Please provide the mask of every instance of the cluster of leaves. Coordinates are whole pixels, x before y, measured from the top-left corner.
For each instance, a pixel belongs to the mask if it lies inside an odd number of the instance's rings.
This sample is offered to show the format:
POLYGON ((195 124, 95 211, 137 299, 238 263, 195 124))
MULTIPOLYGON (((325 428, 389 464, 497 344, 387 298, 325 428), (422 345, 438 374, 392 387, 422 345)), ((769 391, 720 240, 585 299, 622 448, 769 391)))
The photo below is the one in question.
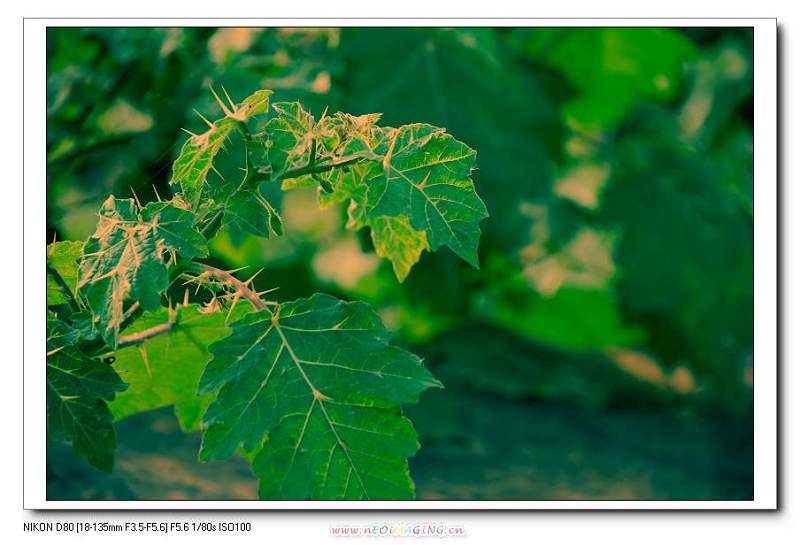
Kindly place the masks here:
POLYGON ((440 386, 415 355, 389 343, 389 335, 375 311, 363 302, 347 302, 322 294, 282 303, 264 299, 251 283, 202 261, 209 254, 208 243, 220 227, 268 238, 282 235, 284 224, 277 207, 265 196, 271 188, 317 187, 321 206, 348 202, 349 229, 369 228, 378 255, 389 259, 400 282, 425 251, 445 246, 476 267, 480 223, 488 214, 470 179, 476 152, 440 128, 416 123, 395 128, 378 125, 380 115, 324 114, 317 120, 297 102, 270 103, 271 90, 260 90, 239 103, 214 96, 225 114, 200 134, 190 134, 172 167, 173 197, 142 205, 135 199, 108 198, 101 207, 95 231, 86 242, 54 242, 48 246, 48 436, 70 440, 76 453, 102 469, 111 470, 115 443, 112 419, 172 404, 184 429, 203 429, 200 460, 225 459, 239 451, 250 458, 262 498, 338 498, 381 499, 414 497, 407 461, 418 449, 415 431, 400 410, 403 403, 414 403, 425 388, 440 386), (243 177, 222 176, 214 164, 218 154, 236 136, 244 143, 243 177), (180 304, 170 302, 170 289, 179 280, 196 284, 205 296, 201 304, 191 302, 188 290, 180 304), (236 305, 245 299, 251 308, 236 305))

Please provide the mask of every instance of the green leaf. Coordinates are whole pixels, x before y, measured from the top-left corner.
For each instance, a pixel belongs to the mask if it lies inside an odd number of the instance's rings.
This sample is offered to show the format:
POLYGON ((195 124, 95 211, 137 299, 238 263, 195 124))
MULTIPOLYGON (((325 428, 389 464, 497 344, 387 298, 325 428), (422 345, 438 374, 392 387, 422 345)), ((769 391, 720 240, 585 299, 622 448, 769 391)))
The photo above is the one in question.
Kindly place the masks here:
POLYGON ((406 459, 415 453, 418 446, 412 426, 401 414, 397 404, 415 402, 423 389, 440 385, 413 354, 388 344, 388 334, 377 315, 365 303, 346 303, 326 295, 319 294, 282 305, 272 314, 268 309, 251 314, 231 325, 232 334, 209 348, 214 357, 201 379, 201 393, 219 391, 203 419, 206 426, 200 453, 201 460, 227 458, 239 448, 257 452, 252 466, 260 481, 261 498, 305 498, 396 499, 414 496, 406 459))
POLYGON ((414 264, 418 262, 422 251, 429 249, 425 232, 413 229, 407 217, 402 215, 390 216, 366 217, 367 186, 364 180, 366 173, 372 170, 377 172, 379 168, 376 163, 368 163, 364 165, 355 165, 345 170, 337 171, 339 175, 335 179, 334 190, 330 193, 319 193, 319 199, 322 206, 327 207, 335 203, 349 201, 347 227, 356 231, 366 225, 370 227, 373 243, 377 254, 390 260, 397 278, 401 283, 405 280, 414 264))
POLYGON ((161 241, 167 247, 179 253, 186 258, 203 257, 208 256, 207 240, 193 226, 194 214, 188 210, 176 206, 170 202, 153 202, 145 206, 141 212, 141 221, 150 224, 155 237, 161 241))
MULTIPOLYGON (((211 400, 211 396, 197 394, 200 378, 210 357, 207 346, 229 334, 226 312, 204 312, 196 305, 179 308, 175 324, 169 332, 152 338, 137 346, 131 346, 116 352, 113 367, 128 385, 128 389, 114 399, 110 406, 114 420, 120 420, 131 415, 172 405, 182 429, 192 431, 199 429, 200 418, 211 400)), ((144 314, 134 325, 123 332, 128 335, 168 322, 169 318, 167 309, 161 309, 157 312, 144 314)), ((230 320, 241 316, 249 309, 244 305, 240 305, 233 311, 230 320)))
POLYGON ((439 245, 446 243, 456 250, 457 254, 472 264, 477 265, 478 222, 487 215, 485 207, 475 192, 470 179, 474 152, 438 128, 419 125, 397 129, 394 137, 375 140, 373 154, 382 153, 377 160, 363 161, 339 171, 331 178, 335 184, 332 193, 320 193, 319 198, 322 206, 349 201, 347 227, 356 230, 366 225, 370 227, 377 255, 390 259, 397 279, 402 282, 423 251, 428 249, 429 232, 437 231, 439 245), (396 202, 370 203, 369 198, 380 190, 391 193, 387 198, 396 202), (417 174, 405 171, 420 169, 424 181, 415 182, 417 174), (409 211, 416 212, 416 226, 406 215, 409 211), (397 138, 393 145, 404 148, 395 156, 391 138, 397 138), (443 143, 430 143, 430 138, 442 139, 443 143), (430 159, 430 153, 439 153, 438 159, 430 159), (393 159, 403 168, 397 172, 393 159), (443 186, 436 189, 428 184, 443 186))
POLYGON ((47 433, 50 440, 64 439, 70 442, 77 457, 86 457, 91 464, 109 473, 112 469, 116 443, 111 416, 106 402, 112 400, 116 392, 124 390, 126 386, 110 366, 88 357, 72 346, 64 344, 59 332, 64 330, 57 321, 49 320, 47 370, 46 374, 47 388, 47 433))
POLYGON ((199 203, 208 174, 213 167, 213 160, 237 125, 234 119, 226 118, 216 121, 205 133, 190 136, 184 144, 178 156, 174 162, 170 184, 180 186, 181 192, 189 203, 196 208, 199 203))
POLYGON ((428 242, 434 251, 444 244, 473 266, 478 267, 477 249, 480 235, 479 222, 488 216, 486 207, 476 193, 470 178, 475 160, 476 152, 439 128, 422 124, 401 126, 394 134, 385 153, 381 175, 368 180, 368 213, 369 217, 405 215, 409 219, 412 228, 426 232, 428 242))
POLYGON ((168 287, 168 276, 164 256, 164 252, 175 252, 188 256, 207 256, 204 239, 197 233, 193 232, 192 223, 193 214, 167 203, 154 203, 147 206, 139 216, 133 199, 117 199, 112 195, 106 201, 100 211, 96 231, 84 246, 77 286, 80 294, 86 299, 98 331, 110 346, 115 347, 120 328, 125 317, 125 302, 138 302, 143 310, 156 310, 160 305, 162 292, 168 287))
POLYGON ((48 339, 56 343, 56 346, 70 346, 95 339, 97 334, 93 326, 91 314, 86 310, 71 314, 66 321, 59 319, 55 313, 48 311, 48 339))
POLYGON ((264 128, 267 136, 267 153, 269 162, 272 168, 273 176, 278 176, 293 168, 297 168, 308 165, 313 137, 314 119, 312 115, 303 109, 299 102, 281 102, 273 104, 273 108, 277 115, 269 120, 264 128))
POLYGON ((367 190, 365 179, 369 172, 379 173, 379 166, 373 162, 360 163, 335 171, 330 178, 333 184, 333 189, 332 193, 320 192, 318 196, 320 204, 324 209, 338 203, 348 202, 348 217, 347 228, 355 230, 361 229, 369 222, 366 216, 367 190))
POLYGON ((212 170, 214 159, 226 141, 239 123, 247 123, 250 119, 267 111, 269 104, 269 96, 273 93, 268 90, 259 90, 248 97, 238 105, 232 111, 223 105, 226 116, 212 123, 208 130, 201 134, 192 134, 184 144, 178 156, 174 162, 170 184, 179 186, 186 200, 196 209, 203 193, 208 174, 212 170))
POLYGON ((63 241, 52 243, 47 246, 47 306, 70 303, 69 294, 65 292, 65 288, 73 295, 77 294, 78 263, 82 250, 83 242, 77 241, 63 241), (59 282, 55 275, 59 276, 63 283, 59 282))
POLYGON ((231 195, 224 201, 224 209, 223 224, 228 225, 236 230, 267 238, 275 236, 281 236, 283 232, 281 216, 259 190, 258 183, 247 182, 233 191, 231 195))

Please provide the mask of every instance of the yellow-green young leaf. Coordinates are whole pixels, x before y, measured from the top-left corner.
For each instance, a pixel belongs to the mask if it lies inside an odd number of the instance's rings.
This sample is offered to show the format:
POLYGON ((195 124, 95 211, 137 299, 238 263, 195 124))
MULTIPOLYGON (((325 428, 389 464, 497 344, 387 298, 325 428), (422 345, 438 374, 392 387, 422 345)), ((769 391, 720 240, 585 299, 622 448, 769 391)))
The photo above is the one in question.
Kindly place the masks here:
POLYGON ((82 252, 83 242, 77 241, 63 241, 51 243, 47 247, 47 306, 70 303, 70 293, 74 296, 77 292, 78 264, 82 252))
POLYGON ((225 116, 211 124, 208 130, 202 134, 192 135, 187 139, 173 164, 172 175, 170 184, 179 186, 186 200, 196 209, 201 198, 208 174, 213 167, 213 161, 225 142, 239 123, 246 123, 255 116, 265 113, 269 106, 269 96, 273 93, 268 90, 259 90, 240 103, 232 110, 224 107, 225 116))
MULTIPOLYGON (((332 165, 339 161, 360 158, 378 159, 372 150, 380 140, 385 130, 378 128, 375 124, 380 118, 380 114, 371 114, 355 116, 338 112, 331 116, 326 116, 318 121, 297 102, 280 102, 272 105, 277 115, 268 121, 260 138, 267 150, 267 156, 274 177, 280 179, 289 171, 314 166, 332 165)), ((288 189, 326 183, 336 171, 317 172, 313 177, 306 175, 301 175, 295 178, 288 178, 283 181, 283 188, 288 189)))
POLYGON ((168 276, 164 256, 165 252, 174 252, 188 257, 208 255, 202 235, 193 230, 193 214, 169 203, 151 203, 139 214, 136 204, 132 199, 117 199, 112 195, 105 202, 99 213, 99 221, 95 232, 84 246, 77 287, 89 306, 98 332, 111 347, 115 347, 126 309, 126 303, 137 303, 145 310, 156 310, 160 305, 162 292, 168 287, 168 276))
MULTIPOLYGON (((210 357, 207 346, 230 333, 225 319, 236 320, 251 309, 242 303, 236 307, 229 317, 227 311, 204 312, 196 305, 180 308, 170 331, 151 338, 139 345, 127 347, 116 352, 113 367, 128 385, 128 389, 113 400, 109 406, 115 421, 131 415, 172 405, 181 427, 186 431, 196 431, 199 427, 200 419, 212 397, 208 395, 198 395, 197 391, 201 375, 210 357)), ((124 331, 124 335, 135 334, 161 324, 169 323, 168 310, 162 308, 158 312, 146 313, 132 326, 124 331)))
POLYGON ((470 178, 477 153, 439 128, 422 124, 413 124, 398 128, 387 145, 382 162, 383 170, 380 175, 367 179, 369 217, 405 215, 412 227, 425 233, 432 251, 446 244, 459 256, 474 266, 478 266, 477 249, 480 235, 479 222, 488 216, 485 205, 476 193, 470 178))
POLYGON ((196 208, 200 200, 207 177, 213 166, 214 159, 230 135, 236 127, 237 121, 227 117, 217 121, 204 133, 190 136, 184 144, 178 156, 174 162, 170 184, 179 186, 184 197, 192 206, 196 208))
POLYGON ((315 128, 315 137, 318 143, 317 152, 318 162, 331 162, 349 158, 359 157, 377 159, 373 151, 387 130, 376 126, 382 115, 376 113, 357 116, 339 112, 331 116, 326 116, 318 122, 315 128))
POLYGON ((201 460, 223 459, 240 448, 257 452, 252 464, 260 483, 259 495, 263 498, 285 498, 400 499, 413 497, 413 484, 409 476, 407 460, 419 448, 413 428, 400 412, 399 404, 416 402, 422 389, 440 385, 413 354, 388 344, 388 333, 374 311, 363 302, 347 303, 327 295, 317 294, 309 298, 282 304, 273 312, 264 310, 248 315, 231 325, 231 335, 209 347, 213 357, 201 380, 201 393, 218 392, 204 417, 205 430, 200 453, 201 460))
POLYGON ((90 358, 68 343, 62 337, 67 325, 51 318, 48 322, 47 361, 46 381, 47 385, 47 434, 49 440, 66 440, 71 443, 76 456, 86 457, 91 464, 106 472, 112 471, 116 443, 111 416, 107 404, 117 392, 123 391, 126 386, 110 366, 98 360, 90 358))
POLYGON ((367 189, 365 178, 370 171, 379 172, 379 167, 375 162, 359 163, 349 166, 345 169, 336 170, 330 177, 333 187, 333 191, 329 193, 323 192, 318 193, 320 204, 324 209, 334 204, 348 202, 348 218, 347 227, 354 230, 362 228, 367 222, 366 214, 367 194, 367 189))
POLYGON ((367 219, 371 230, 372 238, 376 253, 380 256, 390 260, 396 276, 401 283, 405 280, 414 264, 418 262, 422 252, 428 249, 427 239, 425 231, 418 231, 412 228, 407 217, 401 216, 381 216, 367 219))

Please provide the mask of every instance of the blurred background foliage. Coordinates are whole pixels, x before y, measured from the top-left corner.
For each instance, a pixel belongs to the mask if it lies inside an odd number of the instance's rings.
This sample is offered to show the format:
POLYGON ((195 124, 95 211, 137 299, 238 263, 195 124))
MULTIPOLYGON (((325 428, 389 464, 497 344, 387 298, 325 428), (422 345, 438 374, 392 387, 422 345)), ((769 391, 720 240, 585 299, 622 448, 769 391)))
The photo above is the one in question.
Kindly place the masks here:
MULTIPOLYGON (((286 237, 267 241, 220 232, 213 241, 213 258, 226 267, 266 268, 258 288, 280 287, 279 297, 287 299, 319 291, 373 303, 401 343, 421 354, 447 389, 426 394, 420 406, 407 409, 420 431, 422 450, 411 463, 420 499, 743 498, 752 496, 753 233, 752 36, 750 29, 658 28, 280 28, 50 28, 47 43, 47 217, 50 240, 84 240, 94 229, 97 209, 108 193, 148 201, 169 193, 170 165, 185 137, 180 128, 198 131, 204 125, 194 110, 212 118, 219 115, 207 85, 220 83, 238 100, 260 87, 275 90, 275 100, 300 100, 312 111, 381 112, 386 125, 426 122, 442 126, 479 152, 474 181, 492 216, 482 224, 481 269, 472 269, 446 250, 424 255, 403 285, 397 283, 388 264, 374 256, 369 236, 344 230, 344 209, 318 210, 313 190, 297 190, 282 196, 286 237)), ((195 436, 181 436, 170 413, 158 412, 121 421, 118 470, 111 478, 70 462, 67 452, 53 447, 48 493, 55 497, 234 498, 255 496, 244 469, 194 463, 195 436)))

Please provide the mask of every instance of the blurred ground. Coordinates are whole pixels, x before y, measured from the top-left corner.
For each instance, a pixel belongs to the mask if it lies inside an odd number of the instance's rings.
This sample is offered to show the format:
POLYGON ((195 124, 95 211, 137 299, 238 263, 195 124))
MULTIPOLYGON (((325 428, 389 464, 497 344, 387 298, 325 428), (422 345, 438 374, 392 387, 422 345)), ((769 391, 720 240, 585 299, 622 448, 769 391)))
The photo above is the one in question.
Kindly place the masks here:
MULTIPOLYGON (((743 499, 752 498, 752 434, 718 417, 674 414, 660 409, 613 409, 601 414, 580 408, 512 401, 451 387, 428 396, 411 416, 419 423, 419 412, 437 416, 422 420, 419 426, 423 447, 411 463, 419 500, 476 500, 509 499, 530 500, 743 499)), ((72 457, 65 447, 53 447, 48 456, 59 461, 58 467, 49 467, 48 497, 63 499, 168 500, 239 500, 256 498, 256 483, 244 458, 202 464, 196 461, 200 434, 182 434, 170 409, 131 416, 118 424, 118 449, 114 475, 107 475, 72 457)))

